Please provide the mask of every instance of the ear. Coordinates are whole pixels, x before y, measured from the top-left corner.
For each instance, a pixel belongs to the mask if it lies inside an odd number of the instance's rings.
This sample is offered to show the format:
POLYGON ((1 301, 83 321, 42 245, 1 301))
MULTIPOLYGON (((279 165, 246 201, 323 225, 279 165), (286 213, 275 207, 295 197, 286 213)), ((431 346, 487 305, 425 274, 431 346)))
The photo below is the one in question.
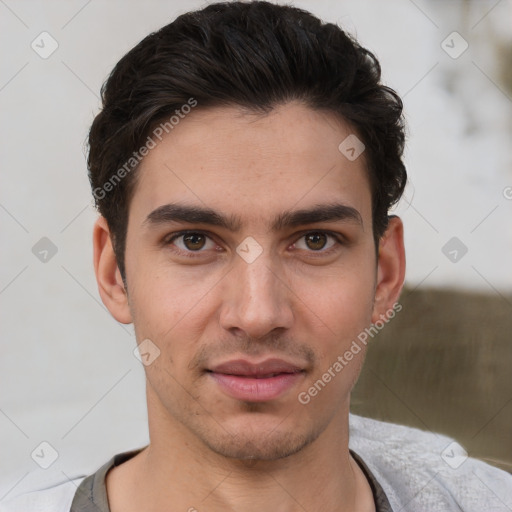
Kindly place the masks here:
POLYGON ((128 324, 132 322, 127 293, 117 264, 117 260, 114 252, 109 228, 106 219, 101 216, 95 223, 93 230, 94 266, 99 293, 104 304, 117 321, 124 324, 128 324))
POLYGON ((403 286, 405 275, 405 254, 403 232, 403 224, 400 218, 396 216, 391 216, 389 220, 388 227, 380 241, 379 247, 377 277, 374 306, 372 316, 372 323, 374 323, 389 311, 397 301, 403 286))

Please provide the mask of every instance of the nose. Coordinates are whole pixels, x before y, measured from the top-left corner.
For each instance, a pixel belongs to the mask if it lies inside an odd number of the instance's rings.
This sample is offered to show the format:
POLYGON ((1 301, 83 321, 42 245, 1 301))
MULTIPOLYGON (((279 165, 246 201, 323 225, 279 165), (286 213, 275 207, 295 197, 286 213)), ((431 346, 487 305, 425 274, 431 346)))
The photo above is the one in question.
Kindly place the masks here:
POLYGON ((289 329, 293 322, 293 312, 291 304, 292 293, 287 285, 283 270, 278 264, 274 264, 264 251, 255 261, 248 263, 241 258, 235 263, 235 267, 225 278, 220 316, 221 327, 236 334, 243 330, 245 336, 257 339, 268 335, 275 330, 289 329))

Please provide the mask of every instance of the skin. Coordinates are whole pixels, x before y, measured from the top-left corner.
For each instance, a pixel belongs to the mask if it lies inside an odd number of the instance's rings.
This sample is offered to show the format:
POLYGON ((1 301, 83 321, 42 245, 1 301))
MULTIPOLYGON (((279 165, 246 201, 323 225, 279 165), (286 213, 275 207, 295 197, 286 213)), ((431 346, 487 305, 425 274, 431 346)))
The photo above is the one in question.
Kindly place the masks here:
POLYGON ((350 393, 363 364, 365 347, 305 406, 296 398, 301 391, 307 391, 349 347, 358 334, 394 306, 403 285, 405 266, 402 221, 393 216, 376 255, 372 227, 370 190, 364 155, 351 162, 341 154, 337 147, 354 130, 330 113, 318 112, 296 102, 279 106, 266 115, 243 112, 237 107, 197 109, 180 122, 143 160, 136 189, 130 206, 125 257, 127 290, 122 283, 105 218, 99 218, 94 227, 94 263, 101 299, 117 321, 134 324, 138 344, 149 338, 161 353, 146 369, 150 444, 137 456, 107 473, 107 491, 112 512, 174 510, 241 511, 372 511, 374 506, 369 484, 348 450, 348 420, 350 393), (259 360, 275 356, 299 365, 305 370, 294 386, 276 399, 260 403, 237 400, 225 394, 205 368, 237 357, 259 360), (148 214, 170 202, 210 209, 239 221, 238 231, 196 222, 147 222, 148 214), (279 214, 338 202, 356 209, 361 220, 349 218, 269 229, 279 214), (263 251, 252 263, 245 261, 235 250, 248 236, 255 239, 263 251), (185 238, 168 239, 182 230, 200 230, 199 237, 185 243, 185 238), (321 233, 317 239, 305 236, 310 233, 321 233), (330 233, 341 236, 340 243, 330 233))

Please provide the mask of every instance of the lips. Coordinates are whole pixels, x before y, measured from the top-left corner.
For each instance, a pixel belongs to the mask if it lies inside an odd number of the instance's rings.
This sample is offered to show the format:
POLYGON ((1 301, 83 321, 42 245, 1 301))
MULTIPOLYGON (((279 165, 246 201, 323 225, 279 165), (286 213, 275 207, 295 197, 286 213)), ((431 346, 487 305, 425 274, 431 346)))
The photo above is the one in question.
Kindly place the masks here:
POLYGON ((225 394, 233 398, 246 401, 261 402, 278 398, 304 377, 304 368, 280 359, 270 359, 257 363, 253 363, 246 360, 239 359, 222 363, 214 366, 207 371, 225 394))
POLYGON ((226 362, 215 366, 210 370, 215 373, 240 376, 241 377, 264 378, 273 376, 284 373, 291 374, 303 371, 300 367, 280 359, 268 359, 259 363, 251 363, 245 360, 240 359, 226 362))

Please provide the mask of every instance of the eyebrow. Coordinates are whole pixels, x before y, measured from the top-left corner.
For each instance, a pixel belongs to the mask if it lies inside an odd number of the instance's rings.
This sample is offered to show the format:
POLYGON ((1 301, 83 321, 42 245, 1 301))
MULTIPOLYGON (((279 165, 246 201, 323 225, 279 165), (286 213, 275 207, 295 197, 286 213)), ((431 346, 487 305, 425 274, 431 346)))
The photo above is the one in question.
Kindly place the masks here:
MULTIPOLYGON (((151 227, 173 222, 183 222, 193 224, 205 224, 224 228, 230 231, 236 232, 240 231, 242 224, 240 217, 235 215, 226 216, 210 208, 173 203, 160 206, 152 211, 143 222, 143 226, 151 227)), ((307 209, 285 211, 277 215, 269 225, 271 230, 275 232, 288 228, 292 228, 304 225, 322 222, 353 221, 363 226, 362 217, 358 210, 350 206, 339 203, 331 203, 322 205, 316 205, 307 209)))

